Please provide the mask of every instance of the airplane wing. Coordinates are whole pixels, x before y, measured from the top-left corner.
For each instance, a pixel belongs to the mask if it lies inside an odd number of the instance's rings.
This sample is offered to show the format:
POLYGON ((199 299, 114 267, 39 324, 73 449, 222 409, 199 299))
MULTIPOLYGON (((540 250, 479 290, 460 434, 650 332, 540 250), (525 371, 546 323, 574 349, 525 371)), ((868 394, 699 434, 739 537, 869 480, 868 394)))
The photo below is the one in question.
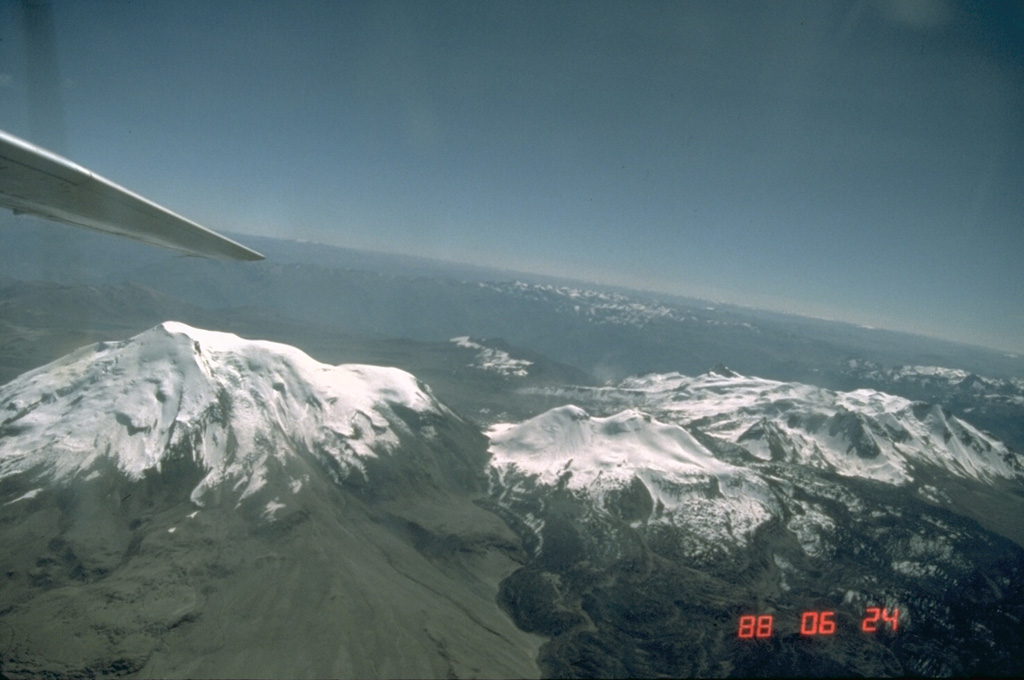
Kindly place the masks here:
POLYGON ((25 213, 122 236, 196 255, 238 260, 262 260, 262 255, 178 215, 60 156, 0 130, 0 206, 13 210, 16 214, 25 213))

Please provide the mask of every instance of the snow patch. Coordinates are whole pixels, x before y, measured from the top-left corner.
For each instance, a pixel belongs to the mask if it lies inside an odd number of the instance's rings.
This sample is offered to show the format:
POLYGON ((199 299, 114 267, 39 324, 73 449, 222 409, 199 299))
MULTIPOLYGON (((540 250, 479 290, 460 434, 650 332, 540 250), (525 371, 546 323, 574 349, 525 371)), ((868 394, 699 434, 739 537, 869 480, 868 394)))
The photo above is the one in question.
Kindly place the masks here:
POLYGON ((29 491, 22 495, 4 504, 5 506, 9 505, 25 500, 29 500, 36 497, 42 490, 41 488, 37 488, 29 491))
POLYGON ((450 341, 460 347, 477 350, 476 359, 470 366, 484 370, 493 372, 506 377, 524 377, 528 375, 528 368, 533 362, 521 359, 514 359, 506 351, 494 348, 490 348, 470 340, 468 336, 450 338, 450 341))
POLYGON ((271 520, 275 519, 275 513, 286 506, 286 504, 281 503, 275 498, 267 503, 263 513, 263 517, 271 520))

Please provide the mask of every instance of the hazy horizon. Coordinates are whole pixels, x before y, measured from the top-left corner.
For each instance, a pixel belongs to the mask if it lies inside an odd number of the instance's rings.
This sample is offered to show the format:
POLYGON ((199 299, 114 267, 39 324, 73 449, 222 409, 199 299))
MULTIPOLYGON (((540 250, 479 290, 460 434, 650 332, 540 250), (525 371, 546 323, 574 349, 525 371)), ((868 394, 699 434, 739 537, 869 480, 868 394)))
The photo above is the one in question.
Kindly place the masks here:
MULTIPOLYGON (((421 258, 434 262, 452 265, 476 267, 506 274, 542 279, 559 280, 566 284, 581 284, 628 291, 639 294, 668 295, 695 302, 717 305, 725 305, 751 311, 787 315, 809 319, 853 325, 865 329, 914 335, 933 340, 937 340, 1004 354, 1012 358, 1021 358, 1020 354, 1011 349, 981 344, 902 328, 868 324, 828 315, 831 310, 823 309, 819 315, 809 311, 802 312, 767 306, 758 306, 749 302, 738 302, 723 298, 705 297, 652 287, 644 287, 633 284, 574 277, 553 272, 535 271, 523 268, 514 268, 446 258, 442 255, 436 256, 334 244, 308 239, 289 239, 282 237, 261 235, 270 238, 280 238, 298 243, 344 248, 390 256, 421 258)), ((232 237, 243 238, 245 234, 231 233, 232 237)))
POLYGON ((651 291, 896 330, 1024 355, 1024 228, 1024 4, 917 0, 874 2, 847 3, 361 3, 154 3, 82 2, 53 4, 52 65, 32 68, 19 4, 0 5, 0 128, 47 147, 211 229, 413 255, 651 291))

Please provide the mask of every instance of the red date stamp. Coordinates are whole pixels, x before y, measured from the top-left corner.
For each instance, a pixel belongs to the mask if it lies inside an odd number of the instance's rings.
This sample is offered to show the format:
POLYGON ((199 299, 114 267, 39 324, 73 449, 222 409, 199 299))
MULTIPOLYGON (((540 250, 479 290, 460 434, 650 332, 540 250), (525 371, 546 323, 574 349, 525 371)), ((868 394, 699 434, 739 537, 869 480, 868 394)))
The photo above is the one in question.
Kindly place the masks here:
MULTIPOLYGON (((801 614, 799 631, 802 636, 823 636, 834 635, 837 631, 834 611, 806 611, 801 614)), ((768 638, 773 635, 774 615, 744 615, 739 618, 738 637, 742 639, 759 639, 768 638)), ((867 607, 859 630, 868 633, 874 633, 886 626, 893 632, 898 630, 899 609, 889 610, 877 607, 867 607)))

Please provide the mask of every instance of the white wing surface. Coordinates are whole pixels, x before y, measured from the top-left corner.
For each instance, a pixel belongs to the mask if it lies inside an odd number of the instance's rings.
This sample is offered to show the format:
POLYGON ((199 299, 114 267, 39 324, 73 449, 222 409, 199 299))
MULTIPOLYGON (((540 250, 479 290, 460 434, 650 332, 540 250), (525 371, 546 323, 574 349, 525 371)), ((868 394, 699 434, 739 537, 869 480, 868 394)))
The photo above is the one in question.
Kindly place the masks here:
POLYGON ((262 255, 178 215, 60 156, 0 130, 0 205, 13 210, 16 214, 25 213, 114 234, 196 255, 237 260, 262 260, 262 255))

